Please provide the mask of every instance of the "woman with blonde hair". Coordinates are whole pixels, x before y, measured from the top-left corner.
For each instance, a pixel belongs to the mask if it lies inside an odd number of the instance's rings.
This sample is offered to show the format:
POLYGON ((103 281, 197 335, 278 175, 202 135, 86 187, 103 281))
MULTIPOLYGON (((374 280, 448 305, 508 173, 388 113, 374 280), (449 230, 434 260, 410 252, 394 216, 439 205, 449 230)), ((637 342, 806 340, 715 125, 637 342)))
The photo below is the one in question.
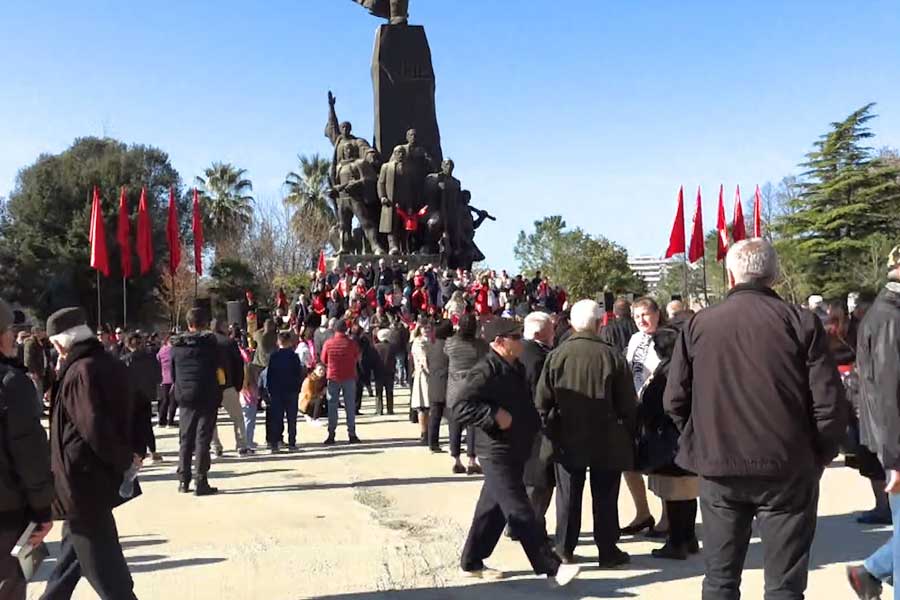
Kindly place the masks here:
POLYGON ((414 371, 410 405, 412 410, 417 411, 419 424, 421 431, 420 441, 424 445, 428 445, 428 419, 429 403, 427 378, 429 373, 427 357, 427 350, 429 345, 430 325, 426 322, 420 321, 413 331, 411 352, 414 364, 414 371))

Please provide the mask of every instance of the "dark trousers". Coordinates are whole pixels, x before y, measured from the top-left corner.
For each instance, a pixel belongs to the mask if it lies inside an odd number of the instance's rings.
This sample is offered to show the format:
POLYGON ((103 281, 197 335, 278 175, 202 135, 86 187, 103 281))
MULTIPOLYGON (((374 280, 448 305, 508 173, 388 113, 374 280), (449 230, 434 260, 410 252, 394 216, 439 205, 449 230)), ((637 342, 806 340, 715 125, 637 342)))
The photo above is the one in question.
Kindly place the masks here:
POLYGON ((394 381, 392 375, 389 379, 382 380, 376 379, 375 389, 376 393, 376 415, 384 415, 384 396, 386 397, 388 414, 393 414, 394 410, 394 381))
POLYGON ((669 522, 669 530, 668 541, 673 545, 678 546, 692 542, 696 539, 696 521, 698 506, 697 500, 686 500, 684 501, 665 501, 667 515, 669 522))
POLYGON ((0 597, 4 600, 26 600, 26 582, 21 572, 18 560, 9 554, 28 523, 25 518, 20 526, 6 527, 0 530, 0 597))
POLYGON ((700 506, 704 528, 703 534, 706 569, 702 595, 703 600, 739 600, 743 567, 750 541, 752 520, 756 517, 763 545, 765 590, 764 600, 802 600, 806 589, 811 545, 815 534, 819 485, 817 474, 804 475, 784 480, 742 477, 700 479, 700 506))
POLYGON ((158 399, 158 422, 160 426, 174 425, 177 407, 177 403, 172 392, 172 384, 162 384, 159 386, 158 399))
POLYGON ((526 492, 535 514, 540 529, 546 534, 546 515, 552 500, 554 486, 552 477, 550 486, 526 486, 526 492))
POLYGON ((179 428, 180 444, 178 474, 183 482, 190 479, 193 458, 196 456, 196 465, 194 471, 195 479, 205 479, 210 468, 210 447, 217 418, 217 408, 207 408, 199 409, 191 407, 181 406, 179 410, 179 428))
MULTIPOLYGON (((454 419, 449 418, 449 431, 450 453, 453 458, 457 458, 461 456, 461 445, 463 428, 456 423, 454 419)), ((467 455, 473 458, 476 456, 475 441, 476 430, 474 426, 466 426, 467 448, 467 455)))
POLYGON ((282 443, 285 427, 285 420, 287 421, 288 445, 296 445, 297 437, 298 395, 294 394, 272 394, 270 398, 270 409, 266 412, 267 441, 270 446, 282 443))
POLYGON ((508 523, 512 533, 523 547, 533 569, 536 574, 556 575, 561 561, 553 553, 544 534, 539 528, 531 505, 526 494, 523 479, 524 464, 520 462, 508 462, 504 460, 481 460, 484 473, 484 483, 477 503, 473 520, 462 554, 461 566, 464 571, 475 571, 484 567, 483 560, 491 555, 502 534, 504 527, 508 523))
MULTIPOLYGON (((590 468, 590 482, 593 513, 593 535, 601 559, 611 556, 616 550, 619 537, 618 500, 621 472, 590 468)), ((582 506, 583 494, 587 472, 587 468, 576 468, 557 463, 555 467, 557 493, 556 500, 557 514, 556 547, 568 554, 572 554, 577 546, 581 528, 582 506)))
POLYGON ((69 600, 82 576, 88 581, 102 600, 121 600, 136 599, 133 590, 133 581, 120 544, 115 521, 111 511, 86 519, 75 519, 66 522, 63 528, 61 545, 55 568, 49 578, 42 600, 69 600))
POLYGON ((440 440, 440 431, 441 421, 445 411, 446 405, 443 403, 431 403, 429 409, 428 432, 428 440, 430 448, 438 448, 440 440))

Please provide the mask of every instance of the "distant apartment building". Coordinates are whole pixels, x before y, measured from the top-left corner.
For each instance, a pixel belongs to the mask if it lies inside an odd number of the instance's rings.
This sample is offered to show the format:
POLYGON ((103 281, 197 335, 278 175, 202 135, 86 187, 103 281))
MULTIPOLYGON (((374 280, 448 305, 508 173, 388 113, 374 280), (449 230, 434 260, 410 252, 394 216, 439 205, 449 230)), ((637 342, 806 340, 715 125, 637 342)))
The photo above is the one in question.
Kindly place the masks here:
POLYGON ((664 274, 669 261, 667 259, 651 256, 638 256, 636 257, 629 257, 628 263, 631 269, 645 281, 650 293, 656 289, 664 274))

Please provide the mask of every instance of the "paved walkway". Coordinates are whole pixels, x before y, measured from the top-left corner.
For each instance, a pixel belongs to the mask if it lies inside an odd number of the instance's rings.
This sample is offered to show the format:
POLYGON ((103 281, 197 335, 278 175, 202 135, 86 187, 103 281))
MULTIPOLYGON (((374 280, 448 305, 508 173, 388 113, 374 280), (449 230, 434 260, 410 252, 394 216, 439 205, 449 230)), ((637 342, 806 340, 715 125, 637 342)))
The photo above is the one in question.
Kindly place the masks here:
MULTIPOLYGON (((568 598, 700 598, 702 558, 676 563, 650 558, 650 550, 659 544, 639 539, 623 539, 622 547, 634 558, 628 570, 600 571, 593 566, 597 554, 591 543, 589 504, 586 497, 582 544, 575 553, 584 559, 584 575, 569 588, 550 592, 548 582, 532 577, 521 547, 503 538, 490 564, 515 575, 503 582, 468 584, 457 575, 458 556, 480 488, 480 478, 452 475, 448 455, 432 455, 417 443, 417 427, 402 416, 382 417, 361 416, 358 431, 365 444, 346 446, 346 428, 339 428, 337 447, 321 447, 325 429, 300 424, 301 452, 239 459, 232 452, 214 462, 210 480, 223 492, 216 497, 198 498, 177 494, 174 465, 178 449, 175 430, 156 431, 166 464, 146 468, 141 478, 145 495, 116 511, 119 529, 140 599, 213 600, 263 598, 274 600, 317 598, 333 600, 444 600, 568 598)), ((888 537, 887 529, 857 526, 852 513, 872 505, 867 481, 839 465, 825 471, 808 597, 814 599, 853 599, 844 581, 843 564, 860 561, 888 537)), ((743 587, 745 599, 762 598, 761 545, 754 537, 743 587)), ((29 590, 29 598, 38 598, 52 564, 51 558, 29 590)), ((619 513, 624 523, 634 515, 624 484, 619 513)), ((80 600, 97 598, 84 581, 73 596, 80 600)), ((233 439, 228 421, 219 422, 223 443, 233 439)), ((50 537, 52 553, 58 549, 59 525, 50 537)), ((374 403, 366 398, 363 411, 371 415, 374 403)))

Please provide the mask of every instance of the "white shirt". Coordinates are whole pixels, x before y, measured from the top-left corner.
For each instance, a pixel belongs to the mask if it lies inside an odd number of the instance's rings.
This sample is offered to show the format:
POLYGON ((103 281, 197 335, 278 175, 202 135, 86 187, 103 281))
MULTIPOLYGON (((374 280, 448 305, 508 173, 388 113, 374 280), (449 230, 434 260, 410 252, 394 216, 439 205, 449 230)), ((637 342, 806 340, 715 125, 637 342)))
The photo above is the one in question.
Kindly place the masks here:
POLYGON ((631 371, 636 392, 639 393, 644 385, 661 361, 656 352, 652 337, 652 335, 638 332, 630 339, 626 355, 627 361, 631 371))

